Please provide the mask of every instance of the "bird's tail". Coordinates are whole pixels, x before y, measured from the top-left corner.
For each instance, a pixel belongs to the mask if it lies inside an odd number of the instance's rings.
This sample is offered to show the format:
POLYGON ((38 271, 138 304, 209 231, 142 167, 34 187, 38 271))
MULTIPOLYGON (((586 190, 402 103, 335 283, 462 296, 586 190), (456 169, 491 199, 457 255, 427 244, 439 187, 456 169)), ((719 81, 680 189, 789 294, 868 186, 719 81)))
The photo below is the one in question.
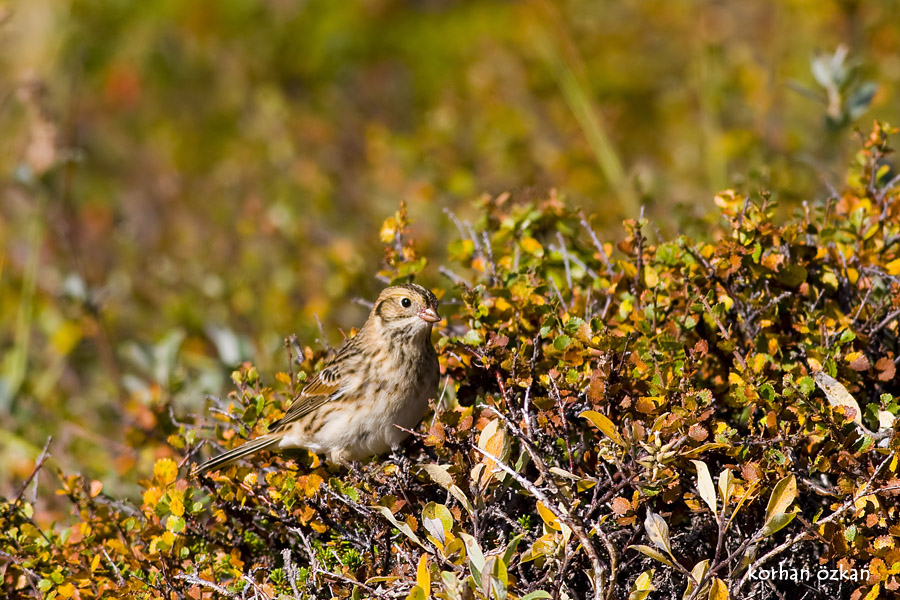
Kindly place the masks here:
POLYGON ((277 446, 281 439, 282 434, 273 434, 260 437, 246 443, 238 447, 223 453, 213 458, 198 466, 196 464, 192 469, 191 474, 196 477, 229 464, 243 457, 261 450, 269 449, 277 446))

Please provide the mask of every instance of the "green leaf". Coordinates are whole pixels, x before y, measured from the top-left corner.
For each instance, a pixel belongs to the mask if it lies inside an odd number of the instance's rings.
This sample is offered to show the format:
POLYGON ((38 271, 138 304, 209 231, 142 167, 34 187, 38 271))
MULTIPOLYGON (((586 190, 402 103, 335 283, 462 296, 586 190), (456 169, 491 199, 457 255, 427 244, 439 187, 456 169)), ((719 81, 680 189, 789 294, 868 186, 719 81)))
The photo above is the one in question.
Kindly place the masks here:
POLYGON ((484 342, 482 334, 479 331, 474 329, 470 329, 465 335, 462 340, 466 345, 475 346, 481 345, 484 342))
POLYGON ((789 524, 793 520, 797 513, 796 511, 788 513, 776 513, 767 520, 761 531, 762 537, 768 537, 779 531, 789 524))
POLYGON ((481 575, 485 565, 485 558, 481 549, 474 537, 469 534, 464 532, 460 532, 459 536, 463 541, 466 547, 469 564, 472 575, 476 582, 481 580, 481 575))
POLYGON ((407 597, 406 596, 406 600, 427 600, 427 595, 423 589, 417 585, 412 587, 407 597))
POLYGON ((562 334, 555 338, 553 345, 554 349, 559 351, 563 351, 567 348, 570 343, 570 336, 562 334))
POLYGON ((520 598, 520 600, 538 600, 549 599, 553 597, 549 592, 542 590, 536 590, 525 595, 520 598))
POLYGON ((673 562, 663 554, 654 548, 646 545, 632 545, 627 548, 633 549, 664 564, 673 568, 676 568, 673 562))
POLYGON ((446 534, 452 530, 453 526, 453 519, 452 515, 445 505, 433 502, 429 502, 423 509, 422 513, 423 525, 426 531, 430 534, 442 544, 446 542, 446 534))
POLYGON ((168 517, 166 524, 166 528, 170 531, 174 533, 178 533, 184 530, 186 524, 184 518, 180 516, 173 516, 168 517))
POLYGON ((642 572, 636 579, 629 594, 628 600, 645 600, 651 592, 656 590, 652 583, 652 581, 655 570, 652 569, 642 572))
POLYGON ((815 383, 812 377, 806 376, 800 378, 797 382, 797 386, 801 392, 804 396, 808 396, 812 391, 815 387, 815 383))
POLYGON ((391 524, 405 535, 412 541, 424 549, 428 550, 419 539, 408 524, 395 518, 388 507, 375 505, 370 507, 383 515, 391 524))
POLYGON ((516 549, 519 543, 525 534, 524 533, 516 536, 508 543, 505 551, 503 557, 503 559, 506 564, 510 564, 515 555, 516 549))

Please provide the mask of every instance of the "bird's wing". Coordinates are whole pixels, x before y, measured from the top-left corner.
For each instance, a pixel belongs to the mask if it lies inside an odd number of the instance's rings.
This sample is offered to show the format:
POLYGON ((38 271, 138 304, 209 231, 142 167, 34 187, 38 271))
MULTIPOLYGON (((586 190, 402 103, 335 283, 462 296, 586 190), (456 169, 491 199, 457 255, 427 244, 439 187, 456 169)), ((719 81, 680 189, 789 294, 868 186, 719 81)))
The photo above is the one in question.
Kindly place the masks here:
POLYGON ((283 427, 296 421, 330 401, 337 399, 343 394, 340 364, 352 351, 354 345, 349 343, 343 346, 333 360, 306 385, 293 401, 283 417, 269 425, 270 431, 283 427))

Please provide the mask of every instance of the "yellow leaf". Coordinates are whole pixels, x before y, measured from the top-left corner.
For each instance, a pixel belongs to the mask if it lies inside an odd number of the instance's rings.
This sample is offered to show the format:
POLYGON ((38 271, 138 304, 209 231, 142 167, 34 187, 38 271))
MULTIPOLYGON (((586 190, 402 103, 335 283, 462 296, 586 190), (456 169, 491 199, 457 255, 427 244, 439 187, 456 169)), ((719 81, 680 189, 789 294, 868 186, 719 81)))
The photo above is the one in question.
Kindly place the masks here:
POLYGON ((787 509, 797 496, 797 487, 796 478, 792 475, 781 479, 776 485, 770 497, 766 510, 766 520, 771 519, 773 515, 780 513, 785 513, 787 509))
POLYGON ((645 266, 643 272, 645 285, 649 288, 655 288, 659 283, 659 278, 658 274, 654 268, 650 266, 645 266))
POLYGON ((705 559, 695 564, 691 571, 693 577, 693 581, 689 578, 687 582, 687 586, 683 597, 685 600, 691 597, 694 589, 695 588, 694 581, 700 582, 706 574, 709 569, 710 559, 705 559))
POLYGON ((655 571, 653 568, 649 570, 645 571, 635 580, 628 598, 628 600, 645 600, 651 592, 656 590, 652 583, 653 576, 655 571))
POLYGON ((449 490, 452 485, 454 485, 454 481, 447 468, 443 466, 435 464, 425 464, 424 469, 431 479, 436 483, 449 490))
POLYGON ((388 507, 378 505, 374 505, 370 507, 376 510, 395 527, 415 543, 424 549, 427 549, 418 538, 408 523, 401 522, 396 518, 388 507))
POLYGON ((633 549, 638 551, 645 555, 655 559, 664 564, 673 568, 676 566, 663 554, 656 549, 652 547, 644 545, 633 545, 628 547, 629 549, 633 549))
POLYGON ((159 501, 163 495, 163 491, 157 487, 151 487, 146 490, 143 495, 143 504, 149 508, 154 508, 159 501))
POLYGON ((82 338, 82 329, 80 325, 74 322, 66 321, 53 334, 50 340, 51 347, 58 353, 65 356, 71 352, 82 338))
POLYGON ((300 479, 302 480, 304 494, 308 497, 313 497, 323 482, 323 478, 314 473, 300 479))
POLYGON ((558 519, 542 502, 538 501, 537 504, 537 508, 540 516, 549 529, 556 531, 561 531, 561 527, 558 519))
POLYGON ((768 356, 764 354, 755 354, 752 360, 752 368, 755 373, 760 373, 764 367, 768 359, 768 356))
POLYGON ((535 239, 531 237, 526 237, 521 240, 521 246, 524 251, 535 256, 539 257, 543 256, 544 253, 542 245, 535 239))
POLYGON ((426 600, 427 594, 420 586, 416 585, 411 588, 406 600, 426 600))
POLYGON ((731 471, 724 468, 720 474, 718 482, 719 492, 722 498, 724 505, 728 505, 734 488, 733 477, 731 471))
POLYGON ((57 591, 61 597, 65 598, 69 598, 73 597, 76 591, 74 585, 70 583, 65 584, 61 585, 57 588, 57 591))
POLYGON ((890 275, 900 275, 900 257, 886 264, 885 266, 887 270, 890 275))
POLYGON ((619 433, 610 419, 601 413, 594 411, 583 411, 579 416, 587 419, 605 435, 616 444, 623 447, 627 447, 626 443, 619 433))
POLYGON ((434 502, 430 502, 423 508, 422 515, 423 527, 439 545, 445 544, 448 539, 452 538, 451 530, 453 526, 453 517, 449 510, 442 504, 438 504, 434 502))
POLYGON ((386 244, 391 242, 394 240, 397 233, 400 228, 397 218, 392 216, 386 219, 383 223, 380 232, 380 240, 386 244))
POLYGON ((178 499, 173 499, 169 504, 169 508, 172 514, 176 516, 182 516, 184 513, 184 505, 182 500, 178 499))
POLYGON ((720 294, 718 297, 718 301, 724 305, 726 311, 730 311, 734 303, 734 301, 731 297, 726 294, 720 294))
POLYGON ((431 586, 430 581, 430 576, 427 563, 427 554, 423 553, 420 558, 417 569, 416 583, 422 590, 426 592, 426 596, 430 594, 430 590, 431 586))
POLYGON ((727 586, 724 581, 716 577, 711 584, 708 599, 711 600, 729 600, 730 597, 727 586))
POLYGON ((164 458, 157 461, 154 466, 154 476, 157 482, 159 482, 163 487, 174 481, 177 476, 178 468, 176 463, 171 458, 164 458))

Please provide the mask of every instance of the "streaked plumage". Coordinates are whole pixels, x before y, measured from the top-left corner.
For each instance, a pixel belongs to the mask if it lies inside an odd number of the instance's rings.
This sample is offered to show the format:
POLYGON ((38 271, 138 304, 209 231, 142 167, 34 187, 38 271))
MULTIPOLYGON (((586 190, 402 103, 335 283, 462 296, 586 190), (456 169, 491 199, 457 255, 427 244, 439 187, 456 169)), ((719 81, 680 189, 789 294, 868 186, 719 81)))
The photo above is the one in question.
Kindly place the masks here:
POLYGON ((313 452, 326 454, 332 462, 359 460, 397 447, 409 435, 394 425, 412 430, 426 413, 429 398, 435 397, 439 378, 438 359, 430 339, 433 324, 441 319, 437 313, 438 301, 432 292, 417 284, 406 284, 383 289, 359 334, 345 342, 336 355, 305 387, 294 400, 283 417, 269 426, 272 432, 218 456, 195 468, 194 473, 199 475, 226 465, 244 456, 264 449, 305 448, 313 452))

